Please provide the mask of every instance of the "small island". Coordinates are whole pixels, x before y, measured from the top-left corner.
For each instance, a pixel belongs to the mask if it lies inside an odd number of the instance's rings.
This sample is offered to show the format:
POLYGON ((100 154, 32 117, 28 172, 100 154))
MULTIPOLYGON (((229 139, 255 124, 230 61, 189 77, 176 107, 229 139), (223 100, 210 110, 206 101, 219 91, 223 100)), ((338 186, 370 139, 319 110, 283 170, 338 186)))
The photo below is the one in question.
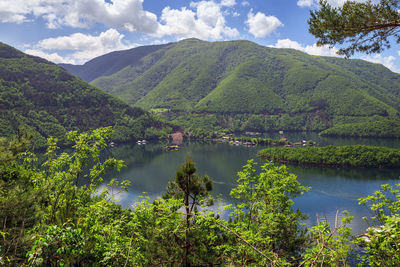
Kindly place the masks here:
POLYGON ((361 145, 352 145, 350 146, 337 146, 315 147, 272 147, 266 148, 258 152, 258 156, 270 160, 288 163, 303 164, 327 166, 354 167, 383 168, 391 168, 400 167, 400 149, 381 147, 377 147, 361 145))

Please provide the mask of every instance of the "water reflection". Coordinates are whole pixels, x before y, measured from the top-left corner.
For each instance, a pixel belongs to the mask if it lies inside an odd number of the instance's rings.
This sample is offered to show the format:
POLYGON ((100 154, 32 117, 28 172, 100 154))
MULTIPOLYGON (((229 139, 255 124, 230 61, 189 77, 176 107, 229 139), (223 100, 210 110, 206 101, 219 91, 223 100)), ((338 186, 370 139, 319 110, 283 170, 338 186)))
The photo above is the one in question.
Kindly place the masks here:
POLYGON ((278 139, 284 137, 291 141, 296 142, 303 140, 312 140, 316 142, 319 146, 334 145, 338 146, 351 145, 355 145, 357 144, 375 146, 382 146, 396 148, 400 148, 400 139, 380 138, 373 138, 351 137, 342 138, 332 137, 323 137, 319 136, 317 132, 283 132, 283 134, 279 134, 278 132, 272 132, 270 133, 264 133, 263 136, 267 138, 278 139))
POLYGON ((297 207, 309 216, 308 225, 314 225, 317 220, 317 213, 320 218, 326 218, 331 222, 334 222, 337 210, 341 212, 345 210, 349 211, 350 215, 355 217, 351 225, 354 233, 360 233, 369 226, 362 219, 362 217, 371 215, 366 207, 358 205, 358 199, 373 193, 384 183, 394 184, 399 181, 400 169, 371 169, 341 168, 289 165, 289 170, 298 176, 299 181, 304 185, 312 187, 312 191, 295 200, 295 207, 297 207))
MULTIPOLYGON (((119 197, 121 205, 128 207, 133 203, 139 200, 144 191, 152 200, 163 194, 169 179, 173 178, 175 171, 184 161, 188 155, 195 160, 200 175, 208 174, 214 181, 213 195, 222 197, 224 202, 229 203, 233 201, 229 196, 229 192, 235 185, 238 171, 245 165, 248 159, 255 158, 258 150, 262 149, 262 146, 255 147, 231 146, 225 143, 193 142, 184 144, 179 151, 166 151, 165 144, 160 143, 141 146, 135 144, 121 145, 110 149, 109 153, 114 157, 125 160, 126 167, 119 173, 113 173, 112 176, 132 180, 132 185, 128 193, 119 197)), ((337 211, 348 210, 355 219, 352 225, 355 233, 361 232, 368 226, 360 217, 369 215, 367 209, 358 205, 358 198, 368 195, 377 190, 382 183, 395 184, 400 174, 400 169, 363 169, 289 165, 289 171, 297 175, 300 182, 305 186, 311 186, 313 190, 295 200, 295 207, 310 216, 306 224, 311 225, 315 224, 317 219, 316 214, 321 218, 325 218, 333 223, 337 211)), ((399 145, 393 143, 393 147, 399 145)))

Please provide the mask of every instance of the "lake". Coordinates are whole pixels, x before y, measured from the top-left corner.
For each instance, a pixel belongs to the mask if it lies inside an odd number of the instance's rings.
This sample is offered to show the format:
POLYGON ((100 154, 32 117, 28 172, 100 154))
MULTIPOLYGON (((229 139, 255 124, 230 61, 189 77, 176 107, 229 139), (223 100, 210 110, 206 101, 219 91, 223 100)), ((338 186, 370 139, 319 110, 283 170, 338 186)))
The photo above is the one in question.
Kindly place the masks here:
MULTIPOLYGON (((255 159, 262 164, 256 156, 257 152, 265 146, 246 147, 242 146, 232 146, 226 143, 217 143, 197 141, 185 142, 179 151, 166 151, 163 143, 148 144, 144 145, 130 144, 118 145, 109 150, 114 157, 125 160, 126 167, 119 173, 113 173, 112 176, 131 180, 132 184, 128 192, 120 194, 117 198, 122 207, 129 207, 133 203, 139 201, 142 194, 154 199, 163 194, 169 180, 173 177, 176 170, 184 161, 188 155, 195 160, 200 175, 207 174, 214 180, 213 195, 222 197, 221 205, 233 202, 228 193, 236 185, 237 173, 246 163, 248 159, 255 159)), ((400 169, 363 169, 292 165, 288 165, 289 171, 295 174, 302 185, 312 187, 311 191, 298 198, 294 199, 294 207, 299 209, 309 217, 306 223, 309 227, 317 222, 317 213, 320 220, 326 219, 330 222, 334 222, 337 211, 347 210, 354 218, 352 225, 353 233, 362 233, 369 225, 360 218, 371 215, 367 208, 358 205, 358 198, 366 196, 377 190, 382 183, 393 184, 398 181, 400 169)), ((394 147, 400 147, 399 140, 354 138, 350 139, 338 138, 318 138, 318 135, 311 133, 284 134, 291 141, 307 140, 311 139, 322 145, 333 144, 337 145, 364 144, 394 147)), ((272 138, 280 137, 271 135, 272 138)))

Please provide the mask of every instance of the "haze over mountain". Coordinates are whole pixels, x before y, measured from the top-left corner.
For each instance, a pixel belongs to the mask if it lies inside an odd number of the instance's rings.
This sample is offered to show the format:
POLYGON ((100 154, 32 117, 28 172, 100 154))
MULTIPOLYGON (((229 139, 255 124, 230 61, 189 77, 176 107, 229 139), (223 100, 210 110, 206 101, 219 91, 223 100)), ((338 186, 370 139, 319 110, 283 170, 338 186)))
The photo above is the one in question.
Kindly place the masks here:
POLYGON ((114 140, 128 140, 147 136, 151 137, 162 132, 167 125, 153 118, 150 114, 139 108, 134 108, 92 86, 72 75, 60 67, 41 58, 27 55, 5 44, 0 43, 0 136, 7 137, 17 133, 18 129, 22 126, 33 134, 33 141, 36 147, 45 145, 47 137, 51 136, 64 139, 66 131, 73 130, 84 131, 100 127, 115 126, 114 140))
POLYGON ((187 39, 182 41, 165 45, 140 47, 124 51, 115 52, 96 58, 81 66, 63 65, 63 67, 94 85, 134 106, 146 109, 167 109, 169 118, 176 119, 186 125, 194 117, 215 117, 215 125, 231 128, 269 130, 273 129, 302 130, 322 130, 334 125, 352 122, 364 122, 389 117, 397 117, 400 106, 400 76, 381 65, 359 60, 352 60, 330 57, 311 56, 296 50, 264 47, 248 41, 207 42, 196 39, 187 39), (185 117, 189 112, 193 116, 185 117))

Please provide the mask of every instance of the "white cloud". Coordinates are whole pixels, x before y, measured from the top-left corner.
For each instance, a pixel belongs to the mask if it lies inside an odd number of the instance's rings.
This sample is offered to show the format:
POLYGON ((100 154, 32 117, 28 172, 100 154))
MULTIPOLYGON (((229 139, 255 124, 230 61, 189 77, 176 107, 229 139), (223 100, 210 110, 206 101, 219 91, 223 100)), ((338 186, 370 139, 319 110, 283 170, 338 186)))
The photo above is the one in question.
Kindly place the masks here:
POLYGON ((155 40, 150 43, 153 45, 157 45, 170 43, 170 41, 166 40, 155 40))
POLYGON ((212 1, 201 1, 199 2, 192 2, 189 6, 195 10, 188 9, 184 7, 179 10, 167 7, 162 10, 161 20, 161 24, 155 36, 160 37, 166 35, 172 35, 181 38, 197 37, 198 38, 210 40, 216 40, 221 39, 224 37, 234 37, 239 35, 238 29, 227 27, 224 15, 221 9, 222 6, 212 1))
MULTIPOLYGON (((24 15, 16 14, 7 10, 3 10, 0 6, 0 22, 7 23, 15 23, 19 24, 27 20, 24 15)), ((1 6, 1 2, 0 4, 1 6)))
POLYGON ((297 3, 298 6, 303 7, 310 7, 314 4, 314 0, 298 0, 297 3))
POLYGON ((104 49, 125 47, 122 42, 124 35, 120 33, 114 29, 110 29, 97 36, 87 35, 80 33, 75 33, 68 36, 63 36, 54 38, 50 38, 39 41, 38 46, 41 48, 49 50, 51 49, 64 50, 82 50, 86 49, 91 50, 95 50, 100 47, 104 49))
POLYGON ((31 55, 36 56, 47 59, 48 60, 54 63, 67 63, 74 64, 75 62, 75 61, 67 57, 63 57, 61 56, 57 53, 47 53, 43 51, 35 49, 27 49, 29 50, 25 50, 24 52, 31 55))
MULTIPOLYGON (((281 48, 287 48, 299 50, 306 53, 311 55, 324 56, 334 56, 338 57, 339 56, 335 53, 339 50, 336 47, 330 48, 327 46, 322 46, 318 47, 316 44, 303 46, 303 45, 295 41, 288 39, 282 39, 277 41, 277 43, 270 47, 281 48)), ((400 69, 395 64, 396 57, 390 56, 384 57, 380 54, 376 54, 372 56, 362 56, 361 59, 371 62, 383 65, 388 68, 394 72, 400 73, 400 69)), ((400 51, 398 53, 400 56, 400 51)))
POLYGON ((393 56, 390 56, 384 57, 380 54, 376 54, 372 56, 362 56, 361 59, 374 63, 381 64, 383 65, 394 72, 399 73, 400 73, 400 69, 395 65, 395 60, 397 59, 393 56))
POLYGON ((251 4, 247 1, 242 1, 241 4, 243 6, 248 6, 251 4))
POLYGON ((156 32, 159 25, 155 14, 144 10, 142 4, 144 0, 113 0, 110 4, 102 0, 66 0, 62 1, 58 0, 2 0, 0 3, 0 22, 7 22, 22 23, 38 17, 43 18, 47 23, 48 28, 57 28, 63 25, 80 28, 86 28, 95 23, 102 23, 110 27, 132 31, 137 31, 145 33, 152 33, 156 32))
POLYGON ((234 28, 231 28, 226 25, 223 9, 230 8, 237 4, 235 0, 221 0, 218 3, 213 0, 195 2, 191 2, 189 7, 184 7, 180 9, 172 9, 169 7, 164 8, 160 20, 152 13, 143 9, 143 0, 113 0, 111 1, 99 0, 0 0, 0 22, 6 22, 21 23, 33 20, 39 18, 45 20, 48 28, 55 29, 64 26, 69 26, 75 28, 89 28, 96 23, 100 23, 114 29, 141 32, 152 36, 161 37, 168 35, 177 35, 178 38, 195 37, 212 40, 236 36, 240 33, 234 28))
POLYGON ((212 27, 216 25, 219 21, 217 20, 221 19, 221 11, 219 6, 213 2, 209 1, 201 1, 203 2, 199 2, 196 6, 197 10, 197 16, 199 21, 202 22, 206 23, 207 25, 212 27))
POLYGON ((326 56, 338 57, 337 53, 335 53, 339 50, 335 47, 331 48, 327 46, 318 46, 315 44, 311 45, 313 46, 308 45, 306 46, 304 51, 309 54, 311 55, 326 56))
POLYGON ((54 38, 50 38, 39 41, 32 49, 25 50, 26 53, 38 56, 43 57, 55 63, 64 63, 81 64, 95 57, 117 50, 129 49, 138 45, 132 44, 124 44, 122 41, 125 36, 114 29, 110 29, 101 33, 97 36, 87 35, 81 33, 77 33, 67 36, 62 36, 54 38), (52 51, 61 51, 62 50, 71 51, 64 57, 52 51), (52 52, 44 52, 46 51, 50 51, 52 52))
POLYGON ((222 0, 221 2, 221 6, 225 6, 229 7, 234 6, 236 5, 236 1, 234 0, 222 0))
POLYGON ((4 0, 0 1, 0 22, 22 23, 29 20, 27 17, 28 14, 33 13, 38 13, 34 10, 39 7, 37 1, 32 0, 34 1, 14 0, 16 1, 10 0, 4 0))
POLYGON ((245 23, 249 27, 249 31, 253 36, 257 38, 262 37, 269 35, 273 32, 279 27, 283 26, 282 22, 277 18, 273 16, 267 16, 259 11, 255 16, 251 10, 248 14, 248 18, 245 23))
MULTIPOLYGON (((297 3, 298 6, 303 7, 317 7, 319 4, 319 0, 298 0, 297 3)), ((330 5, 334 7, 338 7, 343 6, 343 4, 348 0, 327 0, 327 1, 330 5)), ((361 3, 369 1, 367 0, 353 0, 353 1, 361 3)), ((374 3, 378 3, 380 1, 378 0, 373 0, 370 2, 374 3)))
MULTIPOLYGON (((328 3, 334 7, 344 6, 342 5, 347 1, 349 0, 328 0, 328 3)), ((365 3, 369 1, 370 0, 352 0, 355 2, 361 3, 365 3)), ((371 0, 371 2, 375 4, 380 2, 380 0, 371 0)), ((319 3, 317 2, 319 1, 315 0, 316 3, 319 3)))
POLYGON ((330 48, 326 46, 322 46, 318 47, 316 44, 304 46, 297 42, 289 39, 280 39, 282 40, 278 40, 276 44, 271 47, 280 48, 289 48, 298 50, 302 51, 311 55, 326 56, 339 56, 335 53, 338 51, 336 48, 330 48))
POLYGON ((301 44, 295 41, 293 41, 289 39, 279 39, 276 44, 273 46, 271 47, 280 48, 289 48, 304 51, 304 49, 301 44))

